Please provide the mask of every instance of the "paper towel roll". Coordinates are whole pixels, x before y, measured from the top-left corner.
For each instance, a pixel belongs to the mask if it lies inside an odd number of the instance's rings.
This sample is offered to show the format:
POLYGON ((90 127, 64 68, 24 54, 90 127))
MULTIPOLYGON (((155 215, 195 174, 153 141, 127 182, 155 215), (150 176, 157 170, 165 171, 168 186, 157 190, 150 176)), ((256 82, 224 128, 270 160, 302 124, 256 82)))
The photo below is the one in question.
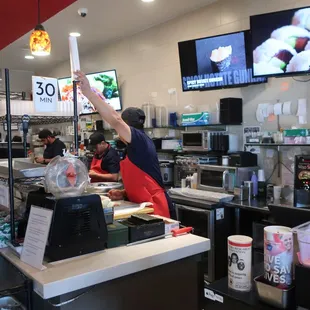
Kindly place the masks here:
POLYGON ((291 102, 284 102, 283 107, 283 115, 286 115, 287 116, 292 114, 291 109, 291 102))
POLYGON ((70 60, 71 70, 71 75, 73 80, 75 80, 75 77, 74 72, 78 70, 80 70, 80 66, 79 53, 78 49, 77 38, 75 37, 70 36, 69 39, 70 60))
POLYGON ((307 113, 307 99, 303 98, 298 100, 298 107, 297 116, 305 116, 307 113))
POLYGON ((274 106, 274 114, 278 116, 278 115, 282 115, 282 103, 276 103, 274 106))

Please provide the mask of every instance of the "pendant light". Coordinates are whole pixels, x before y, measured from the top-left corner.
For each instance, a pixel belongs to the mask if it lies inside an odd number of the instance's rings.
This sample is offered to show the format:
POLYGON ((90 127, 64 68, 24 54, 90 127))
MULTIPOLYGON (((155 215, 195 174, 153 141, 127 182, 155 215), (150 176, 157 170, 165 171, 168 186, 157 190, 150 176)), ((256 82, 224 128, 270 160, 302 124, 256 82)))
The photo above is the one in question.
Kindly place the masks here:
POLYGON ((45 30, 43 26, 40 22, 40 0, 36 0, 38 1, 38 23, 31 35, 29 43, 30 47, 31 53, 36 56, 46 56, 50 55, 51 49, 51 41, 49 35, 45 30))

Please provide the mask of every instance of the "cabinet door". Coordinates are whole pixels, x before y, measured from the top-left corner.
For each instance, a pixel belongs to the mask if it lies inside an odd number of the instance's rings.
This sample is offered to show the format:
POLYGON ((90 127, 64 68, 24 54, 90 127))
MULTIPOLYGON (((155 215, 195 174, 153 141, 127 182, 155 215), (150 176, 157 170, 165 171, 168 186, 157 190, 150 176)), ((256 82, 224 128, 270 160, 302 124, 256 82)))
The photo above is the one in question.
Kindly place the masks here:
POLYGON ((210 282, 214 281, 214 244, 214 210, 209 210, 201 209, 183 205, 176 204, 177 219, 180 221, 181 225, 189 227, 193 227, 193 234, 206 238, 210 239, 211 245, 211 250, 203 254, 203 270, 205 275, 205 279, 210 282))

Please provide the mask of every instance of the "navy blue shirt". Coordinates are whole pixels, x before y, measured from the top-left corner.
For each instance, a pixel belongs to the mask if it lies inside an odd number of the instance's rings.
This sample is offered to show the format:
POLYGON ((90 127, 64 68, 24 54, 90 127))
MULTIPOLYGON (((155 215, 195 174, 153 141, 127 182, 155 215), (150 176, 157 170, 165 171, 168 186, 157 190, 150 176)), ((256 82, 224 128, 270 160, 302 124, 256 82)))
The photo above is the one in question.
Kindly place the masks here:
POLYGON ((120 169, 120 158, 117 152, 114 148, 110 147, 109 147, 102 156, 95 155, 95 156, 97 159, 101 159, 102 157, 101 168, 102 170, 106 171, 111 174, 115 174, 119 173, 120 169))
POLYGON ((43 156, 44 159, 52 159, 57 156, 63 156, 63 150, 67 148, 66 147, 64 143, 60 140, 58 138, 51 144, 46 145, 43 156))
MULTIPOLYGON (((155 146, 153 141, 146 135, 144 131, 136 129, 137 128, 130 127, 132 136, 131 141, 127 148, 127 155, 130 161, 139 168, 154 179, 158 184, 158 185, 164 189, 164 185, 161 174, 158 158, 155 146)), ((172 202, 168 194, 165 192, 168 203, 171 218, 175 218, 175 213, 172 202)))

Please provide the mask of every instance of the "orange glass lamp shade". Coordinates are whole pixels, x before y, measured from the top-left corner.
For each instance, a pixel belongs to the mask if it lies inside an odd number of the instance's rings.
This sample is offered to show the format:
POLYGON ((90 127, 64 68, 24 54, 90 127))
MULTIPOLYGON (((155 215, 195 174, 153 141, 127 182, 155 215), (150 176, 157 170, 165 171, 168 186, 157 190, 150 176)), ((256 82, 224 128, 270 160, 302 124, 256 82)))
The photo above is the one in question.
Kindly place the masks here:
POLYGON ((46 56, 50 55, 51 51, 51 41, 49 36, 42 25, 37 25, 30 37, 30 42, 29 42, 31 53, 36 56, 46 56))

